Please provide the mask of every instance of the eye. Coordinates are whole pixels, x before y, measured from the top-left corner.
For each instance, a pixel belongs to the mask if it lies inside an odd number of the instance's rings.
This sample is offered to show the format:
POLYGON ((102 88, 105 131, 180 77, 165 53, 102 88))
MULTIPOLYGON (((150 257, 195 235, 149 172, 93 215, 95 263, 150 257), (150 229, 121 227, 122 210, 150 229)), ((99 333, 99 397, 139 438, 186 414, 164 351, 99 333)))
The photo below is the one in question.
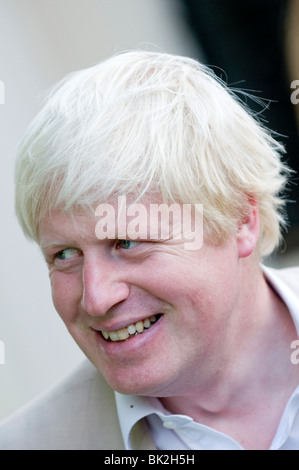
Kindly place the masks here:
POLYGON ((139 244, 141 243, 137 241, 125 240, 118 240, 116 246, 117 249, 123 249, 127 250, 133 248, 139 244))
POLYGON ((55 254, 55 258, 61 260, 67 260, 75 257, 79 255, 79 253, 77 249, 72 248, 68 248, 63 250, 62 250, 55 254))

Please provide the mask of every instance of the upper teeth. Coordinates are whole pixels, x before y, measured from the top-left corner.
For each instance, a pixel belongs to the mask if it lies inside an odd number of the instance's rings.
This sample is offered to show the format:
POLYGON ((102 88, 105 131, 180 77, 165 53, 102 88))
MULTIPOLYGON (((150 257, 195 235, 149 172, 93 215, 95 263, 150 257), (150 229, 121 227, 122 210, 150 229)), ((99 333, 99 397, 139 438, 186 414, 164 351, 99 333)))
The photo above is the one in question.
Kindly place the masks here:
POLYGON ((139 321, 134 324, 131 324, 124 328, 118 330, 110 332, 104 331, 101 332, 103 336, 106 340, 117 341, 124 341, 130 337, 135 336, 143 332, 144 330, 149 328, 156 320, 156 316, 154 315, 150 317, 139 321))

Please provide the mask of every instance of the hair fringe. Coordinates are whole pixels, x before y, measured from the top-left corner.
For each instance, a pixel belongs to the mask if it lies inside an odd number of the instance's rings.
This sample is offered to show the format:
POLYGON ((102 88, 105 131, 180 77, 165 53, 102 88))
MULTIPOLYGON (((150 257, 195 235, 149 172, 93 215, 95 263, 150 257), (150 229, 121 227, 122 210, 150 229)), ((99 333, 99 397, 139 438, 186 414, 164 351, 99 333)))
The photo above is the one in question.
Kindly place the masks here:
POLYGON ((138 200, 148 193, 160 194, 164 201, 203 204, 205 229, 219 241, 223 240, 236 228, 241 215, 248 209, 250 198, 254 196, 259 203, 261 232, 259 244, 260 255, 269 254, 278 246, 285 221, 283 194, 290 171, 282 161, 284 147, 249 109, 232 90, 207 67, 192 59, 158 52, 132 51, 118 54, 92 67, 68 75, 50 91, 43 108, 33 122, 18 147, 16 165, 16 212, 24 232, 30 238, 38 242, 39 225, 47 214, 58 207, 68 213, 91 210, 96 205, 118 195, 132 195, 138 200))

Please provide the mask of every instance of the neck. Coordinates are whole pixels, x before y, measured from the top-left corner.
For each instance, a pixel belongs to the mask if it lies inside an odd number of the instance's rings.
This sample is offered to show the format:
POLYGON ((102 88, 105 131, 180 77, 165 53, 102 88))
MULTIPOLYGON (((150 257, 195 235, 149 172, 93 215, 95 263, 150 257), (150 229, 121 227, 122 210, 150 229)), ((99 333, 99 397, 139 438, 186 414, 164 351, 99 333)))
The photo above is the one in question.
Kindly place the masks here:
MULTIPOLYGON (((224 333, 219 350, 222 365, 215 370, 209 370, 205 378, 198 383, 194 381, 195 387, 190 387, 184 395, 167 397, 161 399, 164 406, 173 413, 187 414, 197 421, 232 435, 239 429, 236 439, 242 434, 241 428, 257 425, 255 418, 260 407, 260 416, 264 416, 264 410, 273 408, 276 412, 269 419, 274 433, 289 396, 298 384, 299 374, 290 361, 290 345, 293 339, 297 336, 293 322, 286 306, 269 285, 266 281, 259 267, 244 263, 240 271, 242 287, 242 298, 238 303, 236 311, 232 318, 229 329, 224 333), (248 279, 253 279, 249 284, 248 279)), ((272 437, 268 431, 265 440, 267 446, 272 437)))

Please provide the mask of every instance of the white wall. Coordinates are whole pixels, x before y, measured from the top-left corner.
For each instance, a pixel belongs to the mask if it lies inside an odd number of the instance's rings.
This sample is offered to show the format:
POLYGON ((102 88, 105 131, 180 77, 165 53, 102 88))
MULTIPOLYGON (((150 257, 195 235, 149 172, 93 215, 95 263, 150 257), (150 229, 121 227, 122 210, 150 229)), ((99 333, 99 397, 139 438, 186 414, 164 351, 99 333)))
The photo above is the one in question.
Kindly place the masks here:
POLYGON ((51 302, 47 271, 37 247, 26 241, 15 219, 13 205, 13 150, 26 127, 39 108, 39 97, 48 87, 70 71, 91 65, 117 51, 135 48, 145 43, 153 44, 167 52, 199 57, 200 53, 192 41, 185 27, 175 0, 0 0, 0 82, 5 88, 5 102, 0 101, 0 201, 1 229, 0 233, 1 251, 0 274, 0 342, 5 345, 5 365, 0 364, 0 420, 57 381, 84 357, 69 335, 54 309, 51 302))

